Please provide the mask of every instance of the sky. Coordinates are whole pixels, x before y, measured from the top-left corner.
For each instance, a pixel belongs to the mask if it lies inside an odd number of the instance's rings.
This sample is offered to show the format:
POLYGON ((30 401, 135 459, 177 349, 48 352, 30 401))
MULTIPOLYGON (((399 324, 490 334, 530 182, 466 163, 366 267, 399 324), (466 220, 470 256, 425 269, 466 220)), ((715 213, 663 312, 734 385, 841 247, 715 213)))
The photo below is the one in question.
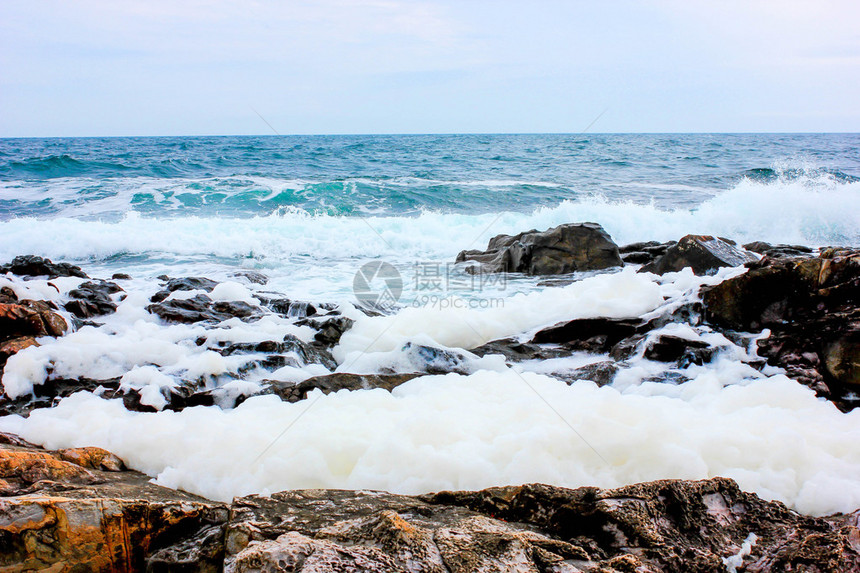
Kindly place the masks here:
POLYGON ((244 1, 196 0, 96 1, 4 0, 0 5, 0 137, 263 134, 414 133, 669 132, 860 132, 860 3, 855 0, 726 0, 580 1, 390 0, 244 1))

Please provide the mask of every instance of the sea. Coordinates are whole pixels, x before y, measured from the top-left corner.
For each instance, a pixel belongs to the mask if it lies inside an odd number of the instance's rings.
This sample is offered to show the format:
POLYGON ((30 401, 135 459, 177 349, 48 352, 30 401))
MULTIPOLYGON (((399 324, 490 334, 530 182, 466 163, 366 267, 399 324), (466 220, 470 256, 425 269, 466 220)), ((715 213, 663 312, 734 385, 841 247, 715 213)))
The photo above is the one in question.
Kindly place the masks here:
MULTIPOLYGON (((484 248, 493 236, 579 222, 599 222, 617 244, 676 240, 689 233, 812 247, 860 245, 860 134, 588 134, 263 136, 0 139, 0 264, 27 253, 79 265, 93 278, 125 274, 116 314, 11 357, 2 377, 7 392, 24 395, 51 376, 121 377, 130 388, 153 387, 158 395, 191 378, 232 395, 253 395, 266 380, 293 381, 338 372, 389 373, 415 370, 409 343, 463 352, 496 338, 529 336, 541 328, 572 318, 647 316, 696 299, 700 287, 744 271, 732 268, 706 278, 683 272, 660 277, 625 270, 572 276, 563 281, 512 275, 475 279, 454 262, 460 250, 484 248), (241 362, 198 345, 201 336, 221 342, 253 342, 293 335, 310 340, 314 333, 296 317, 269 315, 254 324, 235 319, 213 327, 163 324, 145 309, 164 277, 207 277, 222 283, 212 297, 254 303, 275 295, 331 307, 356 321, 335 349, 336 369, 314 364, 248 373, 241 362), (375 283, 394 299, 383 314, 361 312, 358 306, 375 283), (255 272, 267 277, 266 285, 248 279, 255 272)), ((726 347, 714 363, 671 370, 640 357, 626 361, 609 387, 553 375, 608 358, 587 354, 523 364, 507 364, 501 356, 470 357, 460 372, 419 377, 389 393, 383 390, 342 391, 289 405, 272 396, 251 397, 234 408, 213 406, 147 413, 127 412, 121 402, 82 392, 27 417, 0 417, 0 427, 52 448, 96 444, 112 450, 159 483, 216 499, 302 487, 366 488, 411 493, 530 482, 608 487, 660 478, 733 477, 746 489, 814 515, 860 508, 860 410, 845 414, 772 367, 753 368, 755 350, 701 326, 673 324, 668 332, 726 347)), ((79 279, 25 280, 8 275, 0 283, 25 296, 63 302, 79 279)))

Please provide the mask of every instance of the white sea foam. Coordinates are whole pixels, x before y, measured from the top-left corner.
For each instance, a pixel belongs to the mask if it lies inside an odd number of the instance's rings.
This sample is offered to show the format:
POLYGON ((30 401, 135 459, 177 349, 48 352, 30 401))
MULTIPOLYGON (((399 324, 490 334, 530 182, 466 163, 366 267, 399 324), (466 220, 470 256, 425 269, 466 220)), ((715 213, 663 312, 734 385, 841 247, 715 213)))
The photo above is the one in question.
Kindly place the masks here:
POLYGON ((782 376, 755 380, 734 379, 735 385, 724 387, 712 371, 691 382, 674 388, 676 395, 644 395, 581 382, 571 385, 539 374, 483 371, 470 375, 425 376, 408 382, 390 393, 383 390, 343 391, 325 396, 312 393, 307 401, 291 404, 272 396, 252 397, 233 410, 197 406, 180 412, 135 413, 125 410, 120 401, 107 401, 83 392, 63 400, 57 408, 34 411, 27 420, 13 416, 0 419, 0 428, 50 448, 95 445, 114 451, 133 467, 156 477, 158 483, 226 501, 237 495, 294 488, 369 488, 408 493, 538 482, 567 486, 594 485, 607 487, 662 478, 696 479, 722 475, 736 479, 743 489, 785 502, 806 514, 823 514, 860 508, 860 453, 854 445, 860 438, 860 412, 845 415, 806 388, 782 376), (295 421, 288 433, 278 435, 295 421))

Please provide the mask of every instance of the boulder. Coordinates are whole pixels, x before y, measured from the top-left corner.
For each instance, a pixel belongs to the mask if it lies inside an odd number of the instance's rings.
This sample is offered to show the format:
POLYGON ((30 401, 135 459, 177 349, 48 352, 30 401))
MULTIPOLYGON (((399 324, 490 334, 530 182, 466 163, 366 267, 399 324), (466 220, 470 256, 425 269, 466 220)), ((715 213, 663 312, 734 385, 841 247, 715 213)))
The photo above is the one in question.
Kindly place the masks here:
POLYGON ((639 242, 626 245, 619 248, 621 257, 625 264, 645 264, 653 261, 664 254, 676 241, 662 243, 655 241, 639 242))
POLYGON ((199 294, 189 299, 176 299, 155 303, 146 307, 147 311, 158 316, 166 322, 183 323, 212 322, 219 322, 232 318, 238 318, 243 319, 258 315, 261 311, 258 307, 239 301, 228 302, 224 301, 213 302, 206 294, 199 294))
POLYGON ((481 357, 488 355, 499 354, 503 355, 510 364, 527 360, 541 360, 561 357, 570 355, 571 351, 566 348, 550 344, 536 344, 528 342, 523 342, 515 338, 506 338, 492 341, 470 350, 474 354, 481 357))
POLYGON ((739 553, 750 532, 756 532, 756 541, 748 555, 737 559, 749 570, 849 571, 860 567, 860 556, 852 540, 858 533, 854 515, 827 519, 800 516, 777 502, 767 502, 743 492, 728 478, 696 481, 664 480, 613 489, 589 487, 570 489, 537 484, 492 488, 476 492, 443 492, 415 497, 368 491, 299 490, 235 499, 225 534, 225 571, 352 571, 462 573, 474 571, 573 572, 647 571, 651 572, 726 571, 726 560, 739 553))
POLYGON ((758 340, 758 354, 767 359, 769 364, 785 368, 789 375, 816 390, 818 394, 834 401, 840 408, 850 409, 858 405, 847 396, 858 389, 858 357, 860 350, 860 251, 848 249, 825 249, 816 257, 767 257, 750 265, 747 273, 702 290, 705 319, 716 326, 744 331, 772 330, 769 338, 758 340))
POLYGON ((598 318, 577 319, 557 324, 537 332, 530 342, 538 344, 545 343, 565 344, 569 349, 599 353, 608 352, 614 346, 623 340, 646 332, 654 328, 654 321, 644 321, 638 318, 618 319, 600 317, 598 318))
POLYGON ((516 272, 531 275, 550 275, 571 273, 577 271, 602 270, 623 265, 617 246, 601 226, 595 223, 563 224, 543 232, 532 230, 515 236, 499 235, 490 240, 486 251, 463 251, 457 255, 456 263, 469 262, 476 263, 466 269, 470 273, 485 273, 516 272))
POLYGON ((115 283, 107 281, 88 281, 80 284, 77 288, 70 291, 69 296, 74 299, 64 305, 64 309, 81 319, 87 319, 96 316, 111 314, 116 311, 117 306, 113 301, 110 295, 124 290, 115 283))
POLYGON ((749 243, 742 246, 747 250, 765 256, 773 258, 784 257, 788 257, 807 256, 813 253, 813 249, 800 245, 792 245, 780 244, 774 245, 761 241, 749 243))
POLYGON ((643 356, 647 359, 663 362, 678 362, 680 367, 685 367, 691 364, 701 365, 712 360, 716 352, 708 343, 696 340, 691 340, 672 335, 660 334, 646 345, 643 356))
POLYGON ((178 491, 153 485, 145 475, 127 470, 119 458, 101 448, 74 448, 53 452, 44 450, 8 434, 0 434, 0 566, 5 571, 146 571, 151 570, 220 571, 223 563, 223 528, 228 518, 228 508, 224 505, 178 491), (193 555, 184 557, 177 549, 191 545, 198 547, 193 555))
POLYGON ((676 272, 690 266, 696 275, 713 274, 718 268, 740 266, 746 263, 756 261, 758 257, 742 248, 737 246, 735 242, 727 239, 704 235, 687 235, 666 250, 664 254, 652 262, 642 267, 639 272, 648 272, 661 275, 670 272, 676 272))
POLYGON ((11 273, 20 276, 27 276, 34 277, 45 276, 49 278, 66 277, 70 277, 89 278, 87 274, 82 271, 80 267, 66 263, 54 263, 49 259, 33 255, 16 256, 10 263, 0 266, 0 274, 11 273))
POLYGON ((215 281, 204 277, 187 277, 170 279, 166 277, 163 277, 166 281, 164 288, 151 297, 150 302, 156 303, 164 301, 172 293, 176 291, 181 291, 202 290, 206 292, 210 292, 219 284, 215 281))

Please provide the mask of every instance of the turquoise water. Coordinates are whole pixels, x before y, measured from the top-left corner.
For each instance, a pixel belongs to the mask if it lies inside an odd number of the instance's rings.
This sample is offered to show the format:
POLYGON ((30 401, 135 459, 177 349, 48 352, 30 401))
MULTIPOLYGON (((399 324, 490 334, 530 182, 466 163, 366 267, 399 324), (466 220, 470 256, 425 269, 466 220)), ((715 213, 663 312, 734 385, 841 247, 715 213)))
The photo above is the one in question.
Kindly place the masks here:
POLYGON ((687 233, 712 233, 741 240, 801 243, 813 246, 860 243, 860 134, 679 134, 583 135, 460 135, 0 139, 0 260, 27 253, 148 275, 227 271, 233 267, 254 268, 284 279, 283 288, 328 295, 344 291, 361 260, 381 258, 402 266, 415 261, 452 261, 460 249, 482 247, 491 236, 572 222, 593 221, 602 224, 618 243, 676 239, 687 233))

